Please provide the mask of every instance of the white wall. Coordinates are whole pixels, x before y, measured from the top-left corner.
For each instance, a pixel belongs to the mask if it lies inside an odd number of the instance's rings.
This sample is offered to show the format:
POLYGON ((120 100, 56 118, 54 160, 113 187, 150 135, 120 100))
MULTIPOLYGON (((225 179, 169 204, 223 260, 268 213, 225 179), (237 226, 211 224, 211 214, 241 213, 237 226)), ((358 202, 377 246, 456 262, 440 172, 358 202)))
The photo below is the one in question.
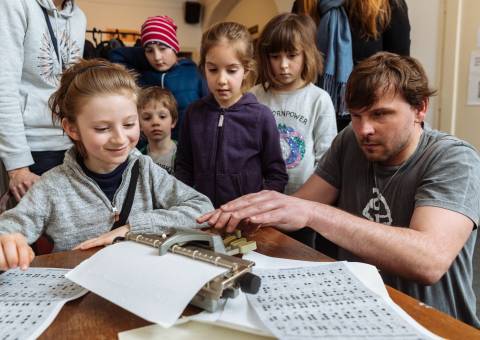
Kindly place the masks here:
POLYGON ((293 2, 292 0, 274 0, 278 10, 278 13, 290 12, 292 8, 293 2))
POLYGON ((470 55, 473 50, 480 50, 480 47, 476 45, 477 33, 480 28, 480 1, 476 0, 446 0, 446 6, 447 10, 445 30, 445 48, 443 56, 444 62, 442 69, 443 86, 442 87, 442 113, 440 122, 442 129, 470 142, 478 149, 480 149, 480 135, 478 132, 480 124, 480 106, 473 106, 467 105, 467 87, 469 76, 469 71, 470 55))
POLYGON ((259 34, 267 22, 274 16, 278 14, 278 8, 273 0, 264 0, 260 1, 256 0, 241 0, 243 1, 238 1, 231 11, 231 12, 226 15, 223 20, 228 21, 232 21, 241 23, 249 28, 258 24, 258 33, 253 35, 254 39, 259 34))
MULTIPOLYGON (((443 0, 406 0, 409 11, 409 16, 411 27, 411 56, 417 58, 422 64, 426 72, 432 87, 439 90, 440 84, 440 76, 439 78, 441 59, 441 43, 443 38, 442 31, 442 25, 443 17, 442 13, 443 5, 443 0)), ((427 115, 427 122, 432 126, 438 128, 439 110, 439 97, 433 97, 430 103, 430 109, 427 115)))

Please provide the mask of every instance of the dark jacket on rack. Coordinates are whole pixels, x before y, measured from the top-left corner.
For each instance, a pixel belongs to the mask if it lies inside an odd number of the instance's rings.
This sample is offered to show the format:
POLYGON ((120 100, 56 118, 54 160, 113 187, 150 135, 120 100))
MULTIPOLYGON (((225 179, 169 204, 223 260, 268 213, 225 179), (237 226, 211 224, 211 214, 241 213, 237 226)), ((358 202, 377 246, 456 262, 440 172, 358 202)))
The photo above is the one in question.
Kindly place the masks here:
POLYGON ((192 103, 208 94, 207 86, 195 63, 188 59, 181 58, 172 68, 165 72, 161 72, 152 68, 145 56, 143 47, 126 47, 112 50, 109 55, 110 61, 125 65, 127 68, 132 69, 139 73, 139 85, 143 87, 154 86, 160 86, 171 91, 177 102, 178 107, 179 119, 172 133, 172 138, 178 141, 178 136, 183 120, 186 108, 192 103))
POLYGON ((240 196, 266 189, 282 192, 288 180, 285 164, 282 156, 279 139, 279 135, 274 118, 269 108, 259 103, 254 95, 247 92, 238 102, 226 109, 220 107, 212 95, 207 96, 191 105, 187 111, 178 147, 175 165, 175 176, 183 182, 209 197, 216 208, 225 203, 240 196))

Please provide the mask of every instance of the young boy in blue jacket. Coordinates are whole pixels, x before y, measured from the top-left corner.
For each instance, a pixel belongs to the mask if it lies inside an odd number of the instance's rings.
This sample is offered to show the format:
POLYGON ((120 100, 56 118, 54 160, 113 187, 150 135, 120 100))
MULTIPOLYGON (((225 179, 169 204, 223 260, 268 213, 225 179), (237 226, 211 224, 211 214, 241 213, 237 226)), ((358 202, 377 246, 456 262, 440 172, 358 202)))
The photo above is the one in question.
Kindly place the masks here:
POLYGON ((179 51, 179 45, 176 34, 177 27, 173 20, 167 16, 155 16, 147 19, 141 28, 141 41, 142 47, 130 47, 118 48, 111 51, 109 57, 110 61, 124 65, 128 68, 136 71, 140 75, 138 82, 141 87, 160 86, 171 91, 177 101, 179 117, 178 122, 172 132, 172 139, 178 140, 180 128, 182 124, 185 111, 188 105, 204 96, 208 93, 206 84, 195 63, 188 59, 176 57, 179 51))

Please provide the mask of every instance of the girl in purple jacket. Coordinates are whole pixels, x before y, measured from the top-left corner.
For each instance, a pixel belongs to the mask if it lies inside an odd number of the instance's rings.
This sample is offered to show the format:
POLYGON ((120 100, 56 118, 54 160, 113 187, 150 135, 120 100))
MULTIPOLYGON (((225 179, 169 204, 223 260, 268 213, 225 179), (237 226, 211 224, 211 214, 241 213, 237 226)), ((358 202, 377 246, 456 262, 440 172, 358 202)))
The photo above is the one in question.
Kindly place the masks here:
POLYGON ((288 179, 279 141, 279 135, 274 118, 269 108, 259 103, 254 95, 244 92, 253 85, 256 77, 256 72, 251 38, 245 26, 231 22, 223 22, 213 26, 202 35, 200 66, 206 77, 210 95, 191 104, 187 110, 180 137, 175 165, 175 177, 209 197, 216 208, 229 201, 246 194, 268 189, 283 192, 288 179))

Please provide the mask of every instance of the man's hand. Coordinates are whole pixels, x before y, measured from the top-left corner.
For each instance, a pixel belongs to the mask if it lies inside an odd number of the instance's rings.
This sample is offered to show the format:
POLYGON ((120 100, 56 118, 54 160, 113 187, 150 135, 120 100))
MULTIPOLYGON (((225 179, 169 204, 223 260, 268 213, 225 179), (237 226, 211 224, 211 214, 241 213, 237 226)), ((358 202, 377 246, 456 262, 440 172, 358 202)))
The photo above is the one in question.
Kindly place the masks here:
POLYGON ((28 167, 23 167, 25 168, 20 168, 8 171, 9 179, 9 190, 14 196, 17 202, 23 197, 30 188, 40 177, 30 171, 28 167))
POLYGON ((101 246, 112 244, 113 240, 117 237, 124 237, 125 235, 130 229, 129 225, 125 225, 92 239, 85 241, 73 248, 73 250, 85 250, 96 247, 101 246))
POLYGON ((231 232, 237 228, 238 228, 247 234, 253 233, 259 229, 263 225, 259 224, 253 223, 247 218, 239 221, 234 218, 232 213, 222 211, 222 209, 217 209, 212 211, 197 218, 197 223, 201 224, 206 222, 217 229, 223 229, 228 224, 227 232, 231 232))
POLYGON ((226 232, 232 232, 237 226, 242 227, 242 225, 253 226, 273 226, 286 231, 292 231, 300 229, 308 225, 310 213, 314 207, 314 202, 309 201, 289 196, 273 191, 262 191, 258 193, 249 194, 236 199, 222 206, 218 209, 212 212, 206 214, 198 218, 197 222, 201 223, 206 222, 218 229, 226 228, 226 232))
POLYGON ((8 234, 0 235, 0 270, 6 271, 6 270, 15 268, 19 267, 23 270, 26 270, 33 259, 35 255, 32 249, 28 244, 25 237, 19 233, 8 234))

